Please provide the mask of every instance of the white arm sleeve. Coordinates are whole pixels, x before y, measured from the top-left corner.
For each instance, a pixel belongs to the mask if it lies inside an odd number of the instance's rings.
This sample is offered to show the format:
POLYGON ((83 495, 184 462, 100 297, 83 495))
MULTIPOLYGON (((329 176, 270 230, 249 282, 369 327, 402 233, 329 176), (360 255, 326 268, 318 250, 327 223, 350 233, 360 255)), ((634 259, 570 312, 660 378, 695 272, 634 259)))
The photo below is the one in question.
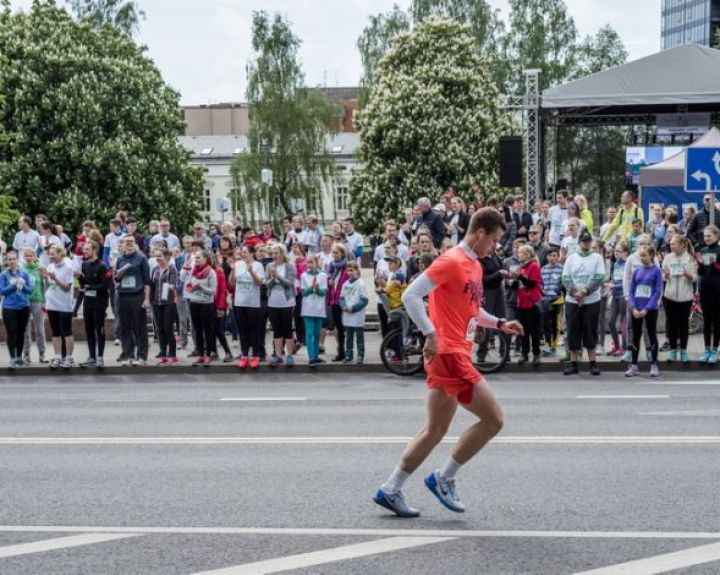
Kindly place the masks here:
POLYGON ((436 288, 434 282, 424 273, 414 280, 402 295, 402 300, 405 306, 407 312, 411 319, 425 336, 436 331, 428 315, 423 299, 426 296, 436 288))
POLYGON ((479 326, 484 328, 497 329, 498 318, 490 314, 484 309, 480 308, 476 318, 479 326))

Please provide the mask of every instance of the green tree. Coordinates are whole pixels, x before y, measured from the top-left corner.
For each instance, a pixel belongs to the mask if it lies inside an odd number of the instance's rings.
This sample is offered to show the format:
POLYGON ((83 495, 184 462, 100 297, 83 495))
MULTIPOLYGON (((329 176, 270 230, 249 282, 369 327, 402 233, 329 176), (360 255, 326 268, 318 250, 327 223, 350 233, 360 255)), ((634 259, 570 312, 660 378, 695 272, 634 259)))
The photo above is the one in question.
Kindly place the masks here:
POLYGON ((3 79, 6 101, 0 120, 13 137, 0 168, 0 191, 19 197, 19 209, 31 214, 40 212, 65 225, 68 230, 77 229, 84 218, 105 222, 120 209, 128 210, 142 222, 161 215, 171 218, 179 230, 197 218, 202 196, 202 172, 190 164, 190 156, 177 141, 184 128, 179 112, 179 94, 166 85, 155 65, 127 35, 111 27, 92 28, 88 23, 77 22, 51 0, 37 0, 28 13, 12 13, 6 5, 0 17, 0 75, 3 79))
POLYGON ((563 0, 509 0, 510 7, 509 24, 509 31, 503 42, 509 69, 507 84, 508 93, 520 94, 524 92, 523 70, 535 68, 541 70, 540 81, 542 90, 566 81, 576 69, 576 55, 577 31, 574 21, 568 14, 568 9, 563 0))
MULTIPOLYGON (((18 199, 14 196, 2 194, 0 196, 0 229, 4 230, 14 225, 21 213, 15 207, 18 199)), ((0 122, 0 158, 4 157, 6 147, 10 140, 9 136, 5 131, 4 127, 0 122)), ((4 106, 5 98, 0 90, 0 111, 4 106)))
POLYGON ((327 152, 325 144, 327 135, 338 129, 341 113, 340 108, 332 103, 320 91, 304 88, 304 77, 298 59, 299 40, 292 31, 289 24, 278 14, 271 19, 266 12, 255 12, 253 18, 252 47, 257 57, 249 64, 249 78, 247 97, 250 107, 250 128, 248 138, 248 149, 239 155, 230 170, 241 192, 237 198, 237 209, 249 220, 268 214, 268 200, 272 207, 269 212, 274 216, 290 213, 292 199, 304 200, 307 210, 322 213, 322 192, 330 183, 334 170, 334 161, 327 152), (273 185, 267 190, 261 181, 261 171, 264 167, 273 170, 273 185))
POLYGON ((367 105, 358 115, 357 122, 361 131, 360 159, 362 167, 351 181, 351 207, 355 218, 363 229, 371 229, 386 218, 395 216, 421 196, 435 196, 449 185, 465 190, 473 180, 481 181, 488 194, 498 189, 495 166, 499 136, 510 131, 510 123, 506 114, 498 108, 498 90, 491 80, 487 63, 478 55, 468 28, 452 20, 430 17, 409 33, 399 36, 390 51, 380 62, 367 105))
POLYGON ((145 12, 140 9, 137 1, 127 0, 68 0, 72 13, 80 20, 87 21, 94 27, 99 27, 108 24, 131 36, 139 31, 140 21, 145 19, 145 12))

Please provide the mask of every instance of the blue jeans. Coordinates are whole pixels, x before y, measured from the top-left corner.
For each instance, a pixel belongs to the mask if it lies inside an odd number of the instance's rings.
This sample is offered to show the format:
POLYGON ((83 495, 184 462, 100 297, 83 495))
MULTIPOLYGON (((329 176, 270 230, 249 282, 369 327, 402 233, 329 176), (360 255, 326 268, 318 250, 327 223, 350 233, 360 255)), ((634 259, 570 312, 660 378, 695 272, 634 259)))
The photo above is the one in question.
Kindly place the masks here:
POLYGON ((319 342, 320 334, 324 318, 322 317, 313 317, 303 316, 305 328, 305 335, 307 351, 309 360, 317 360, 319 357, 319 342))

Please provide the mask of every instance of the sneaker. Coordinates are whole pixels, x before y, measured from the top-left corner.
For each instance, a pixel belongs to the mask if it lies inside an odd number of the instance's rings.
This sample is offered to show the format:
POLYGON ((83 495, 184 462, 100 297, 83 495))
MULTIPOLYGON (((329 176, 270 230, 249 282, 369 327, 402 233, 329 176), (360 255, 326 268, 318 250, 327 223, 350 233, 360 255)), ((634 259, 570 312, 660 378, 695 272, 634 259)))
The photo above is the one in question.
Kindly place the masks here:
POLYGON ((590 374, 593 376, 600 376, 601 374, 600 370, 598 367, 596 362, 592 362, 590 365, 590 374))
POLYGON ((119 339, 115 339, 114 341, 114 345, 116 346, 120 346, 121 344, 121 340, 119 339))
POLYGON ((625 373, 625 377, 633 377, 639 375, 639 369, 637 365, 633 364, 631 364, 628 368, 625 373))
POLYGON ((169 366, 175 366, 179 365, 179 359, 176 357, 169 357, 171 358, 166 358, 166 365, 169 366))
POLYGON ((316 368, 320 363, 318 359, 310 359, 308 362, 308 366, 311 368, 316 368))
POLYGON ((29 355, 23 355, 22 357, 22 361, 24 366, 28 366, 31 365, 31 359, 29 355))
POLYGON ((569 376, 570 375, 575 375, 579 373, 577 363, 575 362, 570 362, 565 368, 563 371, 563 375, 569 376))
POLYGON ((211 355, 207 355, 203 356, 204 363, 202 364, 206 367, 207 367, 211 364, 213 360, 213 356, 211 355))
POLYGON ((165 366, 168 362, 168 358, 164 357, 160 357, 158 360, 156 365, 159 366, 165 366))
POLYGON ((360 365, 364 364, 364 356, 362 355, 358 355, 356 363, 356 365, 360 365))
POLYGON ((672 349, 668 351, 667 360, 668 363, 672 363, 676 361, 678 357, 678 351, 673 349, 672 349))
POLYGON ((532 364, 533 368, 537 368, 540 367, 541 363, 540 355, 538 354, 533 354, 532 364))
POLYGON ((681 350, 680 353, 680 361, 684 364, 686 364, 690 362, 689 353, 685 350, 681 350))
POLYGON ((554 357, 558 354, 556 350, 553 346, 549 348, 542 351, 542 357, 554 357))
POLYGON ((708 348, 701 354, 698 361, 702 363, 707 363, 709 359, 710 355, 710 349, 708 348))
POLYGON ((22 357, 20 357, 16 359, 16 367, 27 367, 27 364, 24 358, 22 357))
POLYGON ((54 357, 50 360, 49 365, 50 369, 56 369, 60 367, 61 363, 61 358, 54 357))
POLYGON ((132 361, 132 365, 138 367, 142 367, 147 365, 147 360, 146 360, 142 358, 138 358, 132 361))
POLYGON ((45 357, 43 353, 42 352, 39 356, 39 362, 42 363, 48 363, 48 361, 45 357))
POLYGON ((334 362, 342 362, 345 358, 345 354, 343 353, 339 353, 331 360, 334 362))
POLYGON ((205 364, 205 356, 199 355, 198 355, 191 365, 194 366, 201 366, 205 364))
POLYGON ((658 366, 656 363, 653 363, 650 368, 650 372, 649 373, 651 378, 659 377, 660 374, 658 366))
POLYGON ((232 353, 226 353, 223 360, 223 363, 230 363, 233 361, 233 357, 232 353))
POLYGON ((597 346, 596 349, 596 355, 602 356, 607 354, 603 346, 597 346))
POLYGON ((662 345, 659 350, 660 351, 664 352, 665 351, 669 351, 670 349, 670 345, 669 341, 665 341, 662 345))
POLYGON ((17 358, 10 358, 9 362, 8 363, 8 369, 10 370, 14 370, 18 367, 17 358))
POLYGON ((237 365, 238 369, 244 369, 248 367, 249 361, 247 357, 243 356, 244 357, 241 357, 237 365))
POLYGON ((377 504, 391 511, 400 517, 407 518, 419 517, 420 513, 417 509, 410 507, 401 491, 394 493, 388 493, 380 487, 373 498, 373 501, 377 504))
POLYGON ((97 366, 96 359, 94 358, 90 358, 80 364, 80 367, 84 369, 89 368, 93 368, 97 366))
POLYGON ((126 358, 119 362, 122 367, 132 367, 133 365, 133 360, 128 358, 126 358))
POLYGON ((288 355, 290 356, 287 356, 285 361, 286 365, 286 367, 293 367, 295 364, 295 359, 293 355, 288 355))
POLYGON ((529 360, 529 359, 528 355, 524 354, 522 354, 521 358, 517 361, 518 365, 522 365, 528 362, 529 360))
POLYGON ((217 352, 215 351, 214 351, 210 353, 209 356, 213 361, 218 360, 219 360, 219 356, 217 352))
POLYGON ((260 359, 257 357, 251 357, 249 361, 249 367, 252 369, 258 369, 260 365, 260 359))
POLYGON ((428 488, 445 507, 451 511, 462 514, 465 510, 464 504, 460 501, 455 492, 455 480, 444 480, 440 478, 437 470, 425 478, 424 482, 428 488))
POLYGON ((104 363, 104 359, 101 357, 100 357, 96 359, 96 363, 95 367, 99 369, 104 369, 105 365, 104 363))
POLYGON ((718 350, 714 349, 712 349, 709 354, 707 362, 708 364, 713 365, 717 363, 718 361, 718 350))
POLYGON ((281 365, 282 365, 283 361, 281 357, 277 355, 273 354, 269 363, 269 364, 271 368, 275 368, 281 365))
POLYGON ((353 357, 349 355, 346 355, 346 356, 342 363, 345 364, 349 364, 353 362, 353 357))
POLYGON ((61 360, 61 367, 64 369, 69 369, 75 367, 75 362, 73 358, 71 357, 66 357, 61 360))
POLYGON ((632 353, 630 350, 626 350, 622 356, 620 360, 621 362, 630 363, 632 360, 632 353))

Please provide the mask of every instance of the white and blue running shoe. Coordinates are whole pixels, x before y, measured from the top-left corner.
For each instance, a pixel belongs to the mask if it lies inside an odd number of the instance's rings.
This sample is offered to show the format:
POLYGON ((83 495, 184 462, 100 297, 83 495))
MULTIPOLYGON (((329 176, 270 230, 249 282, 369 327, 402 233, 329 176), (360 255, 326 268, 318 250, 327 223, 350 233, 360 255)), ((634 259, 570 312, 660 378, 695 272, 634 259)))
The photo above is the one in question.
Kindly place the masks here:
POLYGON ((455 492, 455 480, 444 480, 440 478, 438 472, 436 471, 425 478, 424 482, 430 491, 435 495, 442 505, 451 511, 458 513, 462 513, 466 510, 464 504, 460 501, 455 492))
POLYGON ((420 516, 420 511, 410 506, 409 505, 401 491, 394 493, 389 493, 380 487, 373 498, 373 501, 377 504, 391 511, 400 517, 407 518, 412 518, 420 516))

